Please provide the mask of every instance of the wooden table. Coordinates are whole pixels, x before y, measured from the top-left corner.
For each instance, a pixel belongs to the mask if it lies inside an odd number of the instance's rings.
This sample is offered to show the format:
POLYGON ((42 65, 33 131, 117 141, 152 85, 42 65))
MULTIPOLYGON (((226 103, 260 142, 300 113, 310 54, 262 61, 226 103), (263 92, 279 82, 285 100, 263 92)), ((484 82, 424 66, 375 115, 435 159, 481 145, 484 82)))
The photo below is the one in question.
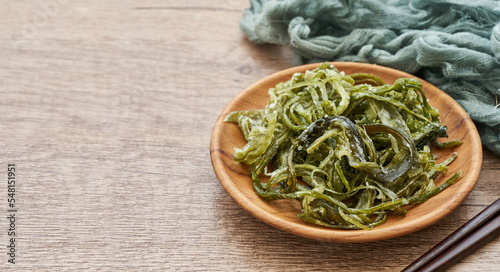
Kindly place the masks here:
MULTIPOLYGON (((264 76, 292 66, 292 51, 279 46, 256 45, 247 41, 237 25, 244 9, 249 6, 249 1, 158 1, 94 1, 38 0, 11 1, 3 0, 0 12, 0 162, 2 181, 0 203, 0 270, 69 270, 138 271, 142 270, 197 271, 319 271, 399 271, 499 197, 500 158, 485 150, 482 172, 474 190, 460 207, 443 220, 428 228, 405 237, 365 244, 335 244, 306 239, 277 230, 254 218, 235 203, 220 185, 212 169, 209 154, 209 142, 214 122, 226 104, 245 87, 264 76), (15 264, 8 263, 10 246, 7 180, 7 166, 15 163, 16 178, 15 209, 15 264)), ((453 267, 454 271, 500 271, 500 243, 497 239, 453 267)))

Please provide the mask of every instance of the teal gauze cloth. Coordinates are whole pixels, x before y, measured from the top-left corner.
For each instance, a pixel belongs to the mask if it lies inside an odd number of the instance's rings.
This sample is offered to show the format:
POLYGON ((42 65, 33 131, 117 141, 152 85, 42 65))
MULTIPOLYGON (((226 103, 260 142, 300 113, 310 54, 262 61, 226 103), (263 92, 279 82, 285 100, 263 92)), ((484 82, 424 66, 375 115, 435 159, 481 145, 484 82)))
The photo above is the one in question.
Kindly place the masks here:
POLYGON ((284 0, 280 1, 260 0, 250 0, 251 7, 243 11, 240 27, 251 42, 286 45, 294 50, 294 65, 326 61, 347 61, 373 63, 394 68, 419 76, 440 88, 451 96, 464 108, 476 125, 481 136, 483 146, 500 156, 500 107, 497 100, 500 95, 500 1, 468 0, 366 0, 359 1, 341 0, 306 1, 302 0, 284 0))

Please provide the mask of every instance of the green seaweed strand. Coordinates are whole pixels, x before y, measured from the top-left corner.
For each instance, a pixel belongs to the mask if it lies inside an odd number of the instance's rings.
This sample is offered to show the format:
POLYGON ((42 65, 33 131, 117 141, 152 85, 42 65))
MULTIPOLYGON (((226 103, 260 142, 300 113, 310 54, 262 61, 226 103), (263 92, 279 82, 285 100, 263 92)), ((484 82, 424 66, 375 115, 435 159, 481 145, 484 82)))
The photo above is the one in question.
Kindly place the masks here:
POLYGON ((439 148, 452 147, 462 143, 455 140, 443 143, 438 141, 438 137, 447 137, 446 128, 440 124, 439 112, 428 103, 421 83, 414 79, 397 79, 393 85, 385 84, 380 78, 370 74, 355 74, 348 76, 340 72, 332 64, 324 63, 314 70, 295 74, 290 80, 278 84, 269 90, 270 100, 265 109, 231 112, 224 121, 238 123, 247 142, 244 147, 234 149, 235 162, 249 164, 252 184, 258 195, 271 201, 278 199, 298 199, 303 211, 297 216, 307 222, 335 229, 370 229, 384 223, 390 213, 406 215, 405 205, 422 203, 449 187, 461 177, 461 171, 457 172, 443 184, 436 187, 434 181, 456 157, 455 153, 439 165, 430 152, 429 144, 433 143, 439 148), (262 181, 263 174, 268 177, 262 181))

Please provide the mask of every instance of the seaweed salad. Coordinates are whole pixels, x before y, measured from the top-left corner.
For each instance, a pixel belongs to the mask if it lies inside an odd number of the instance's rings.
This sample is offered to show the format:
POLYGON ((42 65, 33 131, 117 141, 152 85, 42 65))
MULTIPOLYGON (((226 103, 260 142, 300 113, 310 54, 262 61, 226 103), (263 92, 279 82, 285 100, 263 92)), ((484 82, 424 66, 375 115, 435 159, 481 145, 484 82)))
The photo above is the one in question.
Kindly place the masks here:
POLYGON ((429 104, 419 81, 411 78, 399 78, 391 86, 375 75, 362 73, 347 75, 338 71, 331 63, 324 63, 314 70, 295 74, 288 81, 279 83, 269 90, 270 100, 263 110, 234 111, 225 117, 225 122, 237 122, 247 142, 245 146, 234 150, 234 161, 249 165, 252 184, 257 194, 267 200, 286 199, 298 199, 303 211, 297 216, 307 222, 338 229, 370 229, 385 222, 389 213, 405 215, 404 205, 423 203, 455 182, 461 175, 460 170, 441 185, 436 187, 434 180, 457 157, 455 153, 438 165, 430 148, 431 143, 440 148, 456 146, 462 143, 454 140, 443 143, 438 141, 438 137, 447 137, 446 127, 441 125, 438 111, 429 104))

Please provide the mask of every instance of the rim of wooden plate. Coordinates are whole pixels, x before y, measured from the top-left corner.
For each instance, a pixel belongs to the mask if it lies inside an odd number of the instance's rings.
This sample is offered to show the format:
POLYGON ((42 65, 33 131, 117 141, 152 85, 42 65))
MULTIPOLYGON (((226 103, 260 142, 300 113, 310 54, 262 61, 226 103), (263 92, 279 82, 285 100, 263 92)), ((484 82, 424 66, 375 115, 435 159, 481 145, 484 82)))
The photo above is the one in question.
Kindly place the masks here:
POLYGON ((297 200, 284 200, 268 201, 258 196, 253 189, 247 166, 234 163, 233 152, 236 147, 241 148, 246 142, 237 125, 223 122, 226 115, 235 110, 263 109, 269 100, 268 90, 280 82, 288 80, 295 73, 316 69, 321 63, 298 66, 280 71, 262 79, 249 86, 239 94, 227 105, 218 118, 213 128, 210 145, 210 154, 214 171, 223 188, 241 207, 260 220, 278 229, 300 236, 317 240, 340 243, 353 243, 372 242, 394 238, 409 234, 425 228, 437 222, 449 214, 463 202, 475 186, 481 169, 482 159, 482 147, 478 132, 473 122, 463 108, 447 94, 431 84, 410 74, 394 69, 372 64, 347 62, 331 62, 339 71, 343 71, 347 74, 358 73, 370 73, 381 77, 386 83, 391 84, 398 78, 417 78, 423 85, 424 91, 431 105, 439 110, 442 124, 447 126, 449 138, 463 141, 462 145, 449 149, 440 149, 433 148, 432 152, 437 154, 437 162, 441 162, 455 152, 459 154, 445 174, 441 174, 435 181, 438 186, 459 170, 463 172, 461 178, 454 184, 439 194, 423 203, 409 207, 406 216, 390 214, 385 223, 370 230, 342 230, 332 229, 308 223, 296 217, 301 210, 297 200))

